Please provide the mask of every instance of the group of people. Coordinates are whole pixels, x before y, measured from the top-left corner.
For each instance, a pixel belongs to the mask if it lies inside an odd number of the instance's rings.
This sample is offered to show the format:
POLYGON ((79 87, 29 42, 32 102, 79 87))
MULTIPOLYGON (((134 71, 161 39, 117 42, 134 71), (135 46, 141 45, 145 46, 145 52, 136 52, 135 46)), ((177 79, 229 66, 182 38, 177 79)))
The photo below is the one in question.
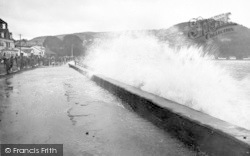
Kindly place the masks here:
POLYGON ((9 73, 13 66, 14 62, 14 57, 12 56, 9 58, 7 58, 5 54, 4 54, 2 58, 1 59, 1 63, 3 63, 5 67, 7 74, 9 73))
POLYGON ((5 69, 7 74, 9 74, 12 70, 14 66, 18 69, 16 70, 20 70, 24 68, 30 67, 32 68, 37 66, 41 66, 60 65, 64 64, 69 61, 73 59, 72 58, 68 56, 59 56, 61 57, 54 56, 48 57, 50 56, 41 56, 33 55, 26 57, 28 56, 24 56, 21 54, 20 56, 18 55, 7 57, 5 53, 0 58, 0 63, 4 64, 5 69))

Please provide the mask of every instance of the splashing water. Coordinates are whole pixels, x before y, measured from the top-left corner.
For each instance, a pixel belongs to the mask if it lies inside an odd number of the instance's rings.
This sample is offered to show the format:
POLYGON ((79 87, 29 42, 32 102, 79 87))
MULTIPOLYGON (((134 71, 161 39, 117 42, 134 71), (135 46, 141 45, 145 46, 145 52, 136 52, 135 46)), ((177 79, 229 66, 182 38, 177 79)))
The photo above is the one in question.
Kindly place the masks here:
POLYGON ((206 55, 201 48, 194 47, 177 49, 170 48, 167 43, 159 43, 157 39, 148 35, 128 34, 130 35, 124 35, 108 40, 96 42, 90 49, 85 61, 95 72, 139 88, 144 90, 187 106, 197 110, 239 126, 250 129, 250 100, 247 92, 241 82, 232 77, 227 70, 223 68, 214 62, 209 55, 206 55))

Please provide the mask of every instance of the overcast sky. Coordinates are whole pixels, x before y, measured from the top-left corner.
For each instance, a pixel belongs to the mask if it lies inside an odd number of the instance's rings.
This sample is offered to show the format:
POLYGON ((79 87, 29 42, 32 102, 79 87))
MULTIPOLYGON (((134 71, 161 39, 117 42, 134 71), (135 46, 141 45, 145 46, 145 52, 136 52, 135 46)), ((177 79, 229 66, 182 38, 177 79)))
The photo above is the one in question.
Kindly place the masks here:
POLYGON ((17 35, 21 34, 25 38, 30 39, 39 36, 63 34, 90 31, 96 31, 94 32, 105 31, 135 30, 144 29, 152 29, 167 28, 178 23, 188 21, 192 18, 200 17, 207 18, 223 13, 232 12, 231 20, 240 24, 250 27, 250 0, 165 0, 0 0, 0 17, 9 24, 9 29, 13 34, 15 39, 18 39, 17 35))

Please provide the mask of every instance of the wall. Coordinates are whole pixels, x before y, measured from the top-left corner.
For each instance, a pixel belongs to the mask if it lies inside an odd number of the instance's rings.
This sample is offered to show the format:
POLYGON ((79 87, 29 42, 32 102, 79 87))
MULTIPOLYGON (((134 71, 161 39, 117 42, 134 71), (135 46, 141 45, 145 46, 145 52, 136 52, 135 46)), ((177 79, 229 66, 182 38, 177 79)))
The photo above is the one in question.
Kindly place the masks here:
MULTIPOLYGON (((123 101, 125 106, 130 108, 140 115, 179 139, 189 146, 193 148, 198 151, 201 151, 213 156, 250 156, 250 131, 233 125, 203 113, 197 111, 187 107, 166 99, 157 96, 143 91, 136 88, 103 76, 92 74, 91 79, 99 86, 104 88, 113 94, 118 97, 123 101)), ((69 64, 69 66, 75 69, 81 73, 85 75, 89 73, 89 71, 80 67, 69 64)))

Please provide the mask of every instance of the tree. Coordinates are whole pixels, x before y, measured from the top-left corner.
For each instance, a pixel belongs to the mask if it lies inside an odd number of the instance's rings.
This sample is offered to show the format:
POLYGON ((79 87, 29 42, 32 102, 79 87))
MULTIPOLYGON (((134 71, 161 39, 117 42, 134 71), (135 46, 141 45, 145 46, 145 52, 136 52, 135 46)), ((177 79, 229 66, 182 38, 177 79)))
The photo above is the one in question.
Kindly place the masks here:
POLYGON ((74 57, 75 56, 84 56, 85 52, 85 50, 82 44, 83 44, 83 41, 76 35, 66 35, 66 37, 65 35, 63 39, 64 53, 66 55, 71 56, 73 52, 74 57))
POLYGON ((56 52, 58 55, 63 55, 63 50, 62 52, 63 48, 63 42, 58 38, 54 36, 50 36, 46 37, 46 38, 43 43, 43 46, 48 48, 52 51, 56 52))

